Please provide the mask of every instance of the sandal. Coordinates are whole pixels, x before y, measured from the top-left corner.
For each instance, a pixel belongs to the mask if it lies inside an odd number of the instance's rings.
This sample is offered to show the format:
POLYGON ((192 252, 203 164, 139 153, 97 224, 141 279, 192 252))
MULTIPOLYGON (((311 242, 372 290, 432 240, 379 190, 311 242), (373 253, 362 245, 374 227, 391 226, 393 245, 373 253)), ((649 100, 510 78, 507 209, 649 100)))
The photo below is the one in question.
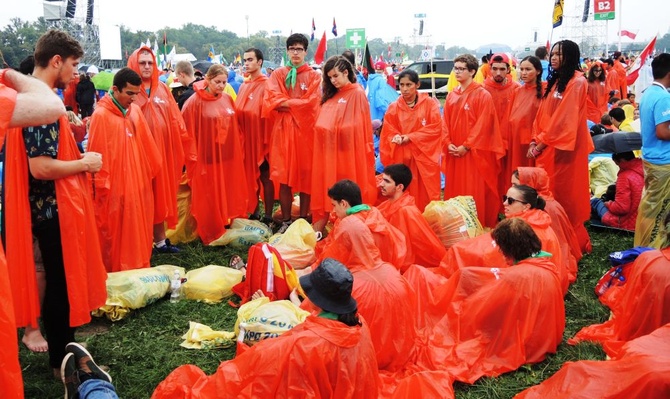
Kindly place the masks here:
POLYGON ((240 270, 246 266, 245 262, 243 260, 240 256, 236 255, 235 255, 231 257, 229 264, 230 267, 236 270, 240 270))

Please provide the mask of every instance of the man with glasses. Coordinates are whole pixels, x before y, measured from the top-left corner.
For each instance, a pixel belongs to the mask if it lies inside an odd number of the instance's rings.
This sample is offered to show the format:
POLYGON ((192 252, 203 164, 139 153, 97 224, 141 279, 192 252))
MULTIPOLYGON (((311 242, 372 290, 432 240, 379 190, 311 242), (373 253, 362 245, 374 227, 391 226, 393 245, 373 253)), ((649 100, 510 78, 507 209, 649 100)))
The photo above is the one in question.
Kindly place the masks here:
POLYGON ((300 192, 300 217, 308 219, 308 214, 310 207, 311 176, 313 140, 313 131, 321 99, 321 74, 310 67, 305 61, 309 41, 305 35, 297 33, 289 36, 286 41, 287 55, 291 62, 284 67, 277 69, 269 78, 264 97, 262 117, 274 119, 274 123, 270 140, 270 179, 279 185, 279 196, 282 219, 277 227, 281 233, 291 224, 291 208, 294 192, 300 192))
POLYGON ((457 57, 454 61, 454 70, 459 86, 448 94, 444 107, 445 148, 443 155, 443 171, 446 179, 444 193, 445 199, 463 195, 472 196, 476 204, 478 217, 483 226, 492 227, 496 225, 501 205, 499 200, 498 177, 500 170, 500 160, 504 155, 504 148, 494 104, 490 93, 473 80, 478 68, 478 61, 474 56, 468 54, 457 57))
POLYGON ((165 233, 166 226, 174 230, 178 221, 177 200, 177 191, 182 177, 184 162, 184 152, 181 141, 182 137, 186 137, 184 121, 178 106, 168 87, 160 79, 155 56, 149 47, 143 46, 132 54, 128 61, 128 66, 142 77, 142 88, 136 97, 136 103, 141 109, 150 128, 162 160, 162 166, 159 173, 153 182, 154 200, 153 231, 153 245, 155 253, 176 253, 180 250, 171 244, 165 233))

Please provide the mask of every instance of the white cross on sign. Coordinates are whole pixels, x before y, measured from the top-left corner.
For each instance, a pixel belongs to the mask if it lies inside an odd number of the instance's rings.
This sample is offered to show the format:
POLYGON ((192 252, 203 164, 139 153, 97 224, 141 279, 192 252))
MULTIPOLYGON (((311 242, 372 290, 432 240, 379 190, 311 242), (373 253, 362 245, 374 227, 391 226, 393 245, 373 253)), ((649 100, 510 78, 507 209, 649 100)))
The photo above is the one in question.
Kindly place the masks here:
POLYGON ((352 49, 362 49, 365 37, 365 29, 346 29, 346 47, 352 49))

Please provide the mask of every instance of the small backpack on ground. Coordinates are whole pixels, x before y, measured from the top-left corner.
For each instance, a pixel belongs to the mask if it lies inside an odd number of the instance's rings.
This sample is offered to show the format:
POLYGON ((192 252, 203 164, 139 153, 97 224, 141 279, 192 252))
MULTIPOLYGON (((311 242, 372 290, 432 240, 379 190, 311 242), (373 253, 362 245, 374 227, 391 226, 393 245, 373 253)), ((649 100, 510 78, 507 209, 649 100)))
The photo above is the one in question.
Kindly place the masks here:
POLYGON ((292 266, 282 258, 279 252, 273 247, 266 243, 258 243, 253 245, 249 248, 246 269, 246 276, 245 280, 233 286, 232 291, 241 298, 240 306, 251 300, 251 295, 260 289, 271 301, 289 299, 289 295, 295 287, 299 287, 298 277, 292 266))
POLYGON ((609 259, 612 266, 598 281, 595 287, 596 296, 602 296, 611 287, 624 285, 627 279, 629 266, 635 261, 640 254, 649 250, 653 250, 655 248, 643 247, 636 247, 626 250, 614 252, 609 255, 609 259))

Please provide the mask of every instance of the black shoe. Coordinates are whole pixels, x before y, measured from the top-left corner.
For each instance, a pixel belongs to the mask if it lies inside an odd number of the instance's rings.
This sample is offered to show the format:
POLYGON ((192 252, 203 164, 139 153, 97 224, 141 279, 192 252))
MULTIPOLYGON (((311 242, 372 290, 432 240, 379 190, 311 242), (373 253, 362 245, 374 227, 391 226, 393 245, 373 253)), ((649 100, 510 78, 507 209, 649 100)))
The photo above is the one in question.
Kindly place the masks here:
POLYGON ((79 377, 78 369, 76 363, 75 357, 73 353, 67 353, 64 358, 61 365, 61 377, 65 390, 65 399, 74 399, 78 394, 78 389, 81 383, 79 377))
POLYGON ((74 361, 79 373, 83 373, 88 374, 97 379, 99 379, 112 383, 112 377, 98 366, 89 352, 84 347, 77 343, 72 342, 67 344, 65 348, 66 352, 74 355, 74 361))
POLYGON ((162 254, 179 253, 181 250, 176 246, 172 245, 169 239, 165 239, 165 245, 160 247, 154 246, 153 251, 152 251, 154 254, 158 253, 162 254))

